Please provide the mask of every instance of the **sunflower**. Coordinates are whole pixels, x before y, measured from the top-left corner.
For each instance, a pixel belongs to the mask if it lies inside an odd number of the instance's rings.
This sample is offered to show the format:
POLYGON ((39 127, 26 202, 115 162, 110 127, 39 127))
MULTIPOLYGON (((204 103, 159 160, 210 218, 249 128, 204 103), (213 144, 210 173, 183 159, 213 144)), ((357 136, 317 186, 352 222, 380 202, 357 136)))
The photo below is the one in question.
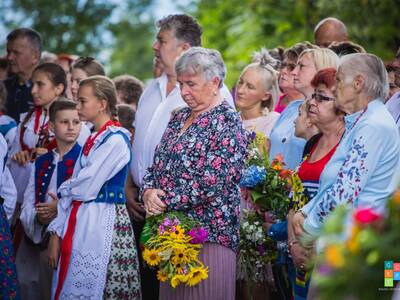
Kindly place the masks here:
POLYGON ((197 285, 199 282, 208 278, 208 268, 206 268, 203 266, 199 267, 195 267, 191 268, 190 274, 189 272, 190 277, 187 282, 188 285, 191 286, 197 285))
POLYGON ((175 228, 175 231, 172 231, 170 234, 171 237, 177 239, 183 239, 184 237, 185 232, 183 228, 179 225, 178 224, 175 228))
POLYGON ((189 277, 189 275, 182 275, 184 274, 180 275, 178 274, 173 276, 170 283, 173 288, 174 288, 180 284, 180 283, 184 283, 188 281, 189 277))
POLYGON ((157 275, 157 279, 161 282, 165 282, 168 278, 166 273, 165 275, 165 272, 161 270, 158 270, 157 275))
POLYGON ((143 259, 145 260, 147 264, 151 266, 155 266, 159 264, 161 260, 161 258, 159 255, 157 250, 155 249, 153 249, 145 248, 142 255, 143 255, 143 259))
POLYGON ((172 258, 171 259, 172 263, 176 264, 180 263, 183 264, 188 263, 192 260, 191 259, 187 252, 183 249, 174 249, 172 258))
POLYGON ((173 265, 175 273, 180 275, 184 274, 184 265, 182 263, 178 263, 174 264, 173 262, 173 265))

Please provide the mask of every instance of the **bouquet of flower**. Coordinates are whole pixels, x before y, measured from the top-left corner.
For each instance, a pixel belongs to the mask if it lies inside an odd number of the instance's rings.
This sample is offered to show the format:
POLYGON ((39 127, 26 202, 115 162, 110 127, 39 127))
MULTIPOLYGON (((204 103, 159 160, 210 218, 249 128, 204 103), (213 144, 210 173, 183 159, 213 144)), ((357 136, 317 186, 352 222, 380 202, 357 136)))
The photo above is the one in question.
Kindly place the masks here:
POLYGON ((241 186, 247 188, 251 191, 252 200, 260 213, 269 212, 279 219, 285 219, 288 212, 290 200, 289 195, 292 174, 291 170, 284 168, 283 156, 279 155, 270 162, 266 149, 262 146, 266 144, 267 138, 258 132, 256 133, 252 132, 252 139, 248 149, 248 156, 245 169, 242 175, 241 186))
POLYGON ((262 134, 252 132, 251 141, 248 148, 248 154, 246 162, 246 166, 241 179, 241 187, 246 188, 251 196, 250 200, 255 209, 249 211, 243 210, 241 216, 239 253, 237 263, 237 279, 246 281, 249 286, 266 281, 269 275, 266 266, 277 258, 277 243, 267 236, 263 227, 265 213, 272 215, 276 218, 285 219, 289 205, 289 199, 288 197, 291 172, 285 169, 281 157, 277 157, 270 163, 265 145, 267 144, 267 138, 262 134))
POLYGON ((237 280, 243 280, 254 283, 259 283, 264 282, 268 279, 266 269, 266 265, 275 259, 276 259, 276 243, 267 236, 263 227, 262 226, 263 221, 257 213, 244 210, 242 213, 243 220, 240 227, 240 242, 237 269, 237 280))
POLYGON ((392 299, 392 289, 385 286, 384 270, 385 261, 400 262, 400 190, 388 202, 388 216, 379 215, 370 209, 357 210, 353 214, 346 206, 337 208, 326 222, 319 242, 322 250, 316 259, 316 265, 314 279, 317 286, 319 299, 376 299, 392 299))
POLYGON ((179 212, 170 212, 168 213, 149 217, 146 222, 141 238, 143 260, 151 267, 158 267, 157 279, 162 282, 169 281, 173 288, 184 283, 188 286, 193 286, 208 278, 208 269, 198 258, 200 251, 207 240, 208 234, 205 228, 198 222, 179 212))

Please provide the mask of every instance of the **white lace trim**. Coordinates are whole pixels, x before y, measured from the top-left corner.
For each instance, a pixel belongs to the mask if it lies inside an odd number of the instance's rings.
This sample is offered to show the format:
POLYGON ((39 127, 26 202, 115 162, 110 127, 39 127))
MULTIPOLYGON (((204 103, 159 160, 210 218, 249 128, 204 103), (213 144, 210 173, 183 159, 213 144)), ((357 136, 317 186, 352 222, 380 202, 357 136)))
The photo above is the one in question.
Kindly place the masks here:
MULTIPOLYGON (((99 245, 98 249, 102 250, 100 256, 98 251, 84 251, 89 250, 85 247, 82 247, 83 251, 81 251, 74 249, 71 254, 70 264, 64 285, 60 295, 60 299, 102 299, 105 286, 108 263, 110 259, 112 240, 116 215, 115 210, 115 205, 107 205, 107 221, 103 223, 105 225, 102 244, 99 240, 99 245)), ((58 280, 58 271, 56 277, 53 283, 56 282, 53 286, 53 296, 58 280)), ((88 227, 88 233, 90 231, 88 227)))

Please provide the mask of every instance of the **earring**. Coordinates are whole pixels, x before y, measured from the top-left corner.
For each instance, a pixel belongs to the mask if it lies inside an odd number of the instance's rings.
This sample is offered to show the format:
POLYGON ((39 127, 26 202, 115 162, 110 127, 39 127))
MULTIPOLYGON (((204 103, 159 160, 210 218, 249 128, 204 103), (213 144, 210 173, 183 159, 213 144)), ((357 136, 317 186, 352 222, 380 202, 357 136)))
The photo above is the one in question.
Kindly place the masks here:
POLYGON ((217 91, 214 91, 213 94, 215 97, 217 95, 217 91))

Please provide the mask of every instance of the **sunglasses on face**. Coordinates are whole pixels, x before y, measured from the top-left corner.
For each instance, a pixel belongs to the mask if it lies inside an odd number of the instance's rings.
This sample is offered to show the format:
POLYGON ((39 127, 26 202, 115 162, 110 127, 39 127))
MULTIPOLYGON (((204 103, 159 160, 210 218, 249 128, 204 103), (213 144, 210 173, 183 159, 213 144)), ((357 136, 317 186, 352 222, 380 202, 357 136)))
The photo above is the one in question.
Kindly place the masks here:
POLYGON ((312 99, 316 99, 315 100, 320 103, 324 101, 333 101, 336 99, 332 97, 329 97, 322 95, 318 93, 313 93, 312 95, 312 99))

